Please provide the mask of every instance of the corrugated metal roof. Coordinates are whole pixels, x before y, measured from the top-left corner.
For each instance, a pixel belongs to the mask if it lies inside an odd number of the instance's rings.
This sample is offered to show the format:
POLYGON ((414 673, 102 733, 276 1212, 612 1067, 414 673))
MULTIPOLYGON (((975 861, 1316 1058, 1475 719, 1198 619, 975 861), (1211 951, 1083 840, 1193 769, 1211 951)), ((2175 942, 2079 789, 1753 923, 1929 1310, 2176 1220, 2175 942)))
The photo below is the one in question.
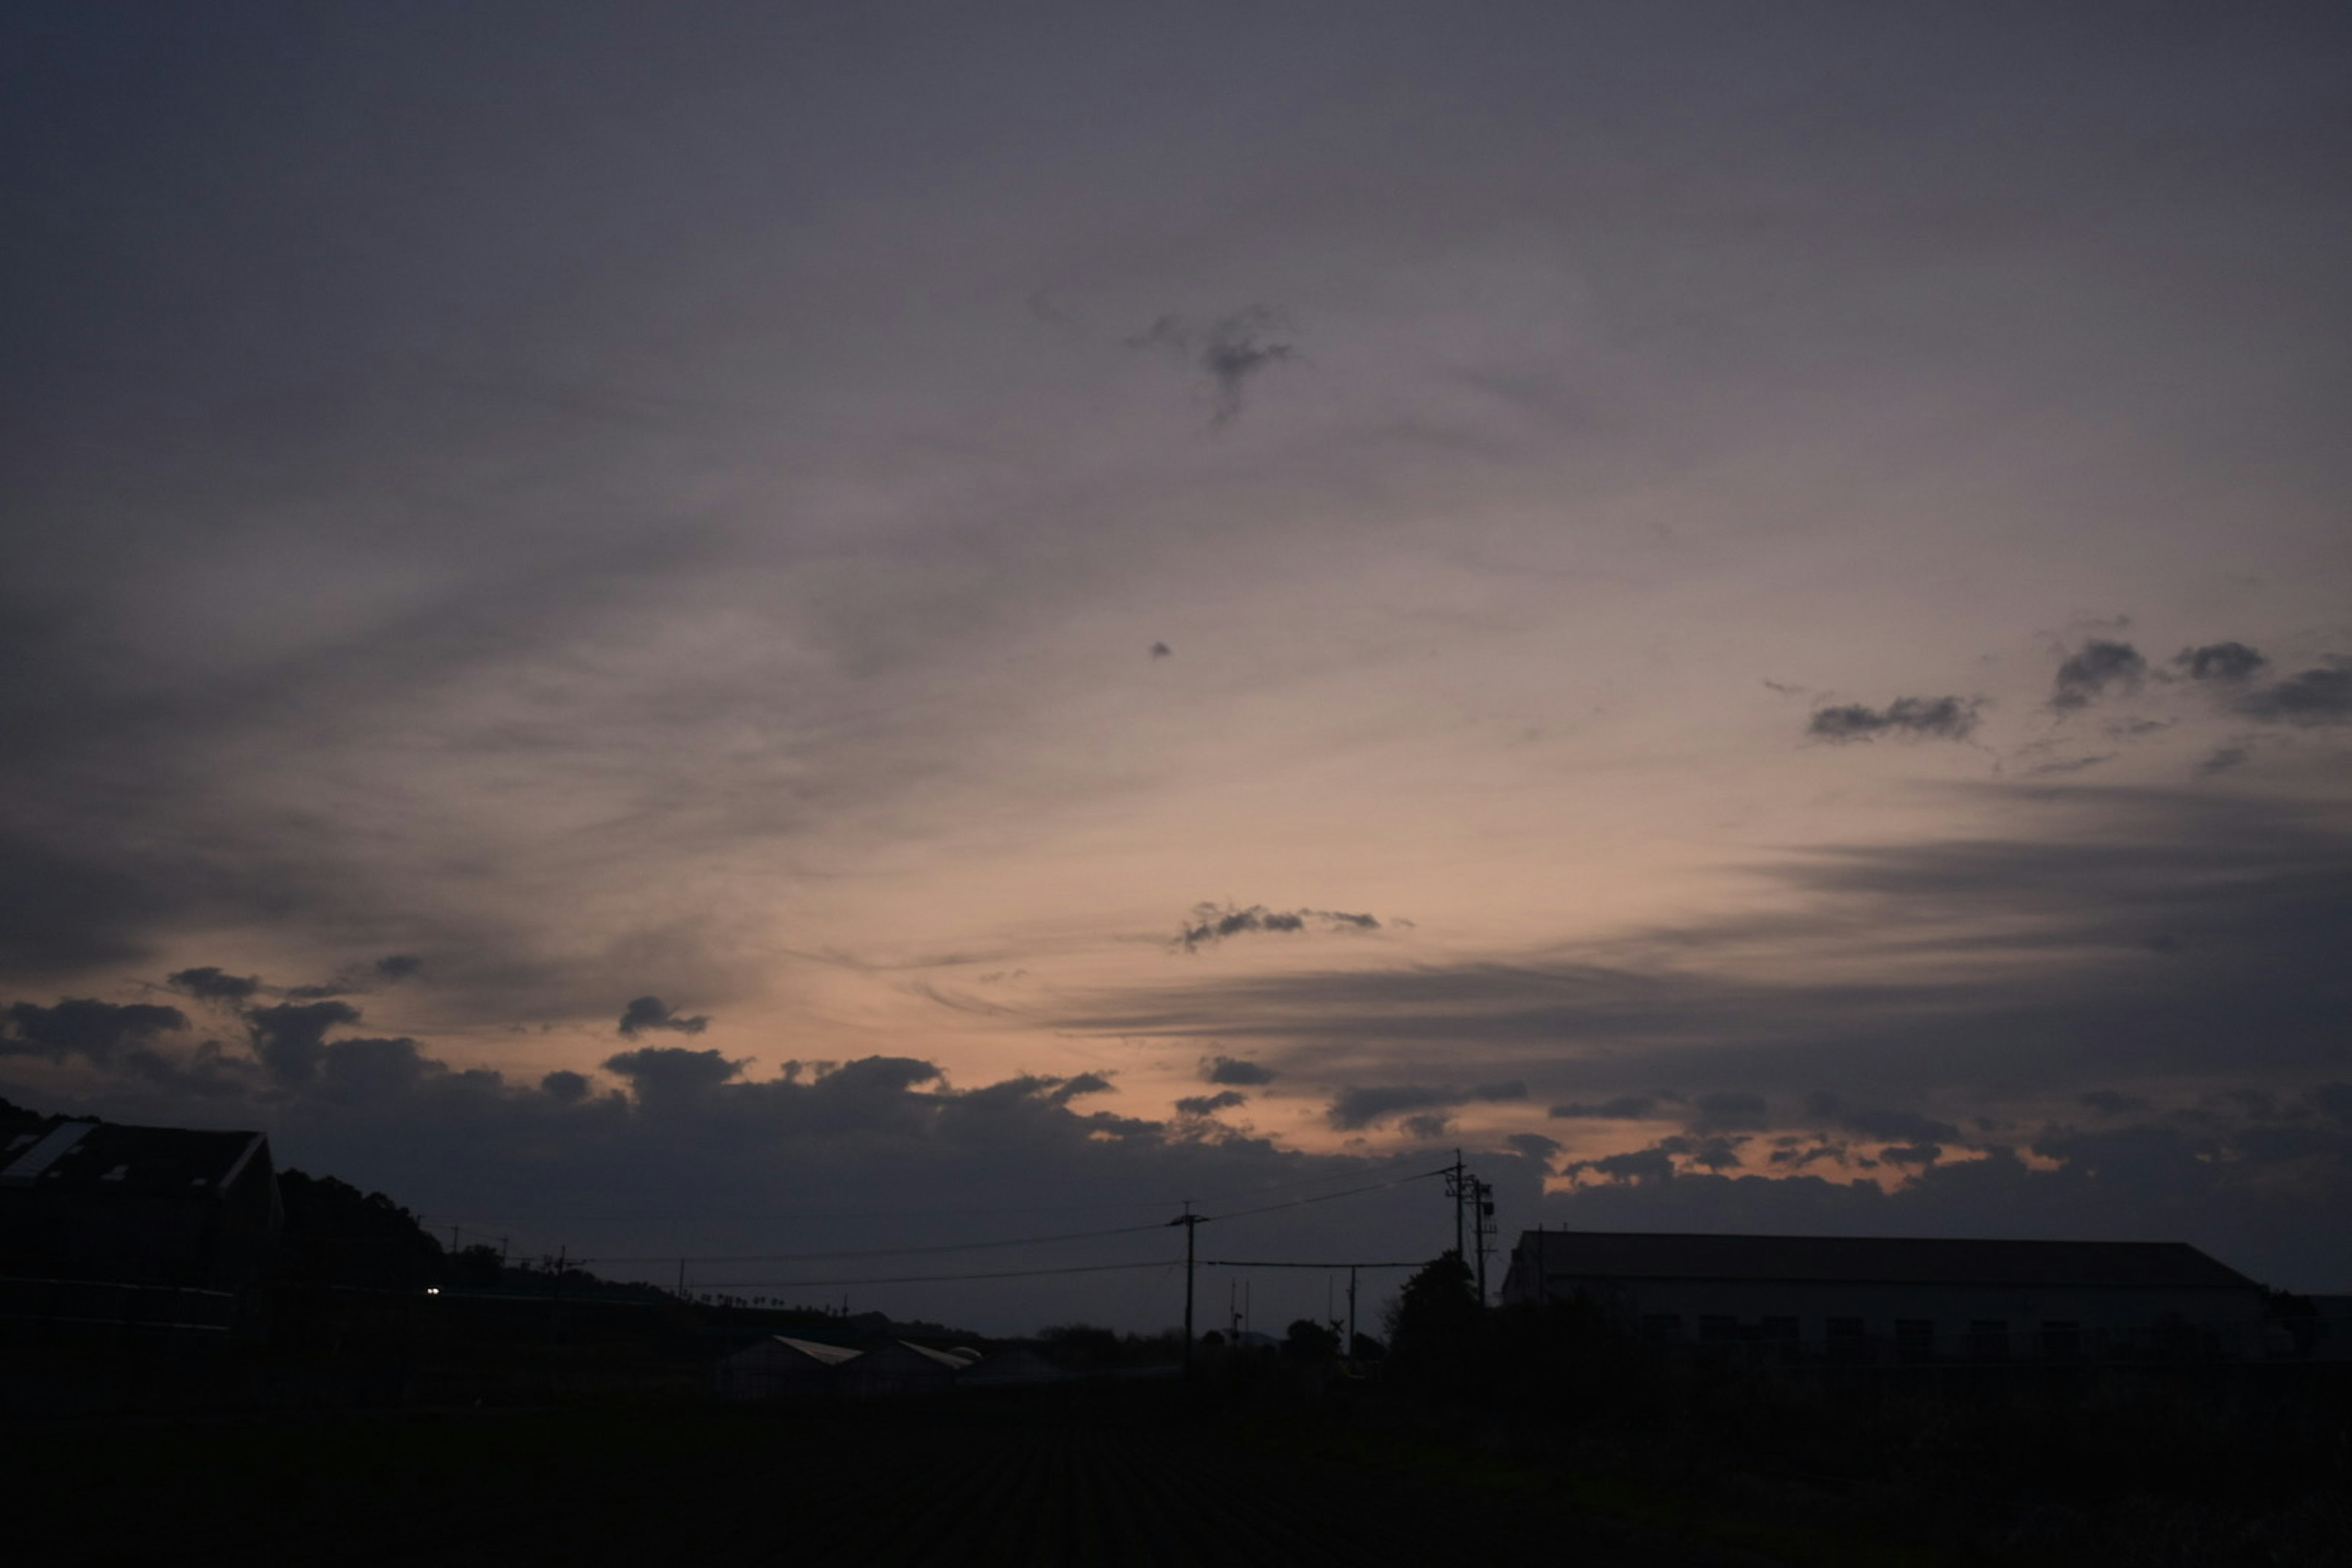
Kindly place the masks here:
POLYGON ((264 1135, 254 1131, 222 1131, 131 1126, 101 1122, 63 1122, 0 1171, 0 1183, 39 1192, 110 1193, 202 1199, 214 1196, 265 1142, 264 1135))
POLYGON ((775 1342, 826 1365, 836 1365, 856 1358, 861 1352, 856 1350, 781 1335, 772 1336, 775 1342))
POLYGON ((1539 1257, 1545 1278, 1814 1281, 1846 1283, 1971 1284, 2087 1288, 2259 1289, 2256 1283, 2185 1243, 1760 1236, 1570 1231, 1524 1231, 1514 1257, 1531 1262, 1539 1257))

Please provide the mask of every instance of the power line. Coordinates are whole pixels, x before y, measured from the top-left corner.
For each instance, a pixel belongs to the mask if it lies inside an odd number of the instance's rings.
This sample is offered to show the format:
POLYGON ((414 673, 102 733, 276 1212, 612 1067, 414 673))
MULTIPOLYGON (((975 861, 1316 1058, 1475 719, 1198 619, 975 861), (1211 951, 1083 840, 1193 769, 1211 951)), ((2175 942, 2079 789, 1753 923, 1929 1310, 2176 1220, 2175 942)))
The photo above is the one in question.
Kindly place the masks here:
POLYGON ((1231 1219, 1250 1216, 1378 1191, 1387 1190, 1409 1183, 1448 1173, 1446 1170, 1442 1169, 1397 1177, 1383 1182, 1331 1193, 1313 1195, 1223 1215, 1203 1216, 1204 1219, 1231 1219))
POLYGON ((1421 1268, 1427 1266, 1427 1260, 1412 1261, 1348 1261, 1322 1262, 1211 1259, 1200 1261, 1202 1267, 1223 1267, 1240 1268, 1285 1268, 1329 1270, 1386 1268, 1421 1268))
POLYGON ((792 1280, 741 1280, 697 1283, 696 1289, 822 1289, 845 1285, 947 1282, 1013 1279, 1157 1268, 1165 1269, 1183 1267, 1182 1258, 1125 1263, 1075 1266, 1034 1269, 936 1275, 792 1280))
POLYGON ((1005 1239, 908 1247, 761 1255, 698 1255, 670 1252, 652 1255, 602 1256, 579 1261, 610 1263, 667 1263, 670 1262, 737 1263, 828 1261, 997 1249, 1100 1238, 1160 1229, 1164 1226, 1155 1223, 1085 1232, 1005 1239))

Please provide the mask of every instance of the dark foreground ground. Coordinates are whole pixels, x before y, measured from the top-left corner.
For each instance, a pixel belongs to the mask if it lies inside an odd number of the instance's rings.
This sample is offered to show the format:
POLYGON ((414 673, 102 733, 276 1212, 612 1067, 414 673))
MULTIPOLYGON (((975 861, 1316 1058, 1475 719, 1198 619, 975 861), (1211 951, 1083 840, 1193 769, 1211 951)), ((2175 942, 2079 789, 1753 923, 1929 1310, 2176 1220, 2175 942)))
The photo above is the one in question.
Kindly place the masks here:
POLYGON ((437 1413, 22 1426, 6 1434, 16 1504, 1 1535, 17 1561, 148 1562, 525 1563, 663 1563, 841 1564, 1372 1564, 1436 1563, 1467 1552, 1595 1565, 1756 1562, 1565 1518, 1540 1497, 1492 1486, 1487 1477, 1331 1458, 1283 1433, 1189 1419, 1171 1409, 980 1409, 974 1407, 755 1414, 730 1411, 437 1413))
POLYGON ((0 1553, 7 1563, 104 1563, 1021 1564, 1414 1564, 1465 1561, 1618 1565, 1865 1565, 1869 1568, 2352 1568, 2352 1444, 2342 1388, 2304 1371, 2286 1383, 2245 1370, 2158 1381, 2117 1375, 2003 1390, 1857 1389, 1681 1368, 1655 1374, 1616 1413, 1435 1403, 1306 1378, 1247 1388, 1110 1381, 786 1410, 641 1396, 507 1405, 41 1415, 25 1400, 1 1426, 0 1553))

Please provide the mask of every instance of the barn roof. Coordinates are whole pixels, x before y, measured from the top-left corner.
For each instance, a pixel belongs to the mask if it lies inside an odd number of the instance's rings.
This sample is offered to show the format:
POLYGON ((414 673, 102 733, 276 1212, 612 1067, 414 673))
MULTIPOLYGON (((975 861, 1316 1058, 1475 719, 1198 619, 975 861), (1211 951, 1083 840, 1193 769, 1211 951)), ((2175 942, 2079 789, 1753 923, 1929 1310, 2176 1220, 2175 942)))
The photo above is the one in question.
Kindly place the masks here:
POLYGON ((67 1121, 37 1133, 16 1133, 0 1144, 0 1186, 49 1193, 97 1194, 112 1193, 157 1197, 209 1198, 218 1194, 266 1144, 266 1135, 252 1131, 220 1131, 133 1126, 95 1121, 67 1121))
POLYGON ((2259 1289, 2255 1282, 2185 1243, 1718 1235, 1548 1231, 1523 1232, 1514 1259, 1537 1260, 1546 1278, 2036 1286, 2063 1288, 2259 1289))
POLYGON ((774 1342, 800 1354, 827 1365, 836 1365, 857 1358, 861 1352, 856 1350, 782 1335, 772 1336, 774 1342))

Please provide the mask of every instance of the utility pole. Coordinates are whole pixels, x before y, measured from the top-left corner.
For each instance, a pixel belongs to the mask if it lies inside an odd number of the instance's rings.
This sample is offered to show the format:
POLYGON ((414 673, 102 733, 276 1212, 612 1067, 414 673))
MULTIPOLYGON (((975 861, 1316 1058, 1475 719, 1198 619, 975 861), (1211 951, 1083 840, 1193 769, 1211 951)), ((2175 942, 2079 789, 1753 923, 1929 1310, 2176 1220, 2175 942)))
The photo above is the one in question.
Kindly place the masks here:
POLYGON ((1446 1193, 1454 1202, 1454 1252, 1457 1258, 1466 1259, 1465 1242, 1465 1220, 1464 1206, 1467 1193, 1465 1166, 1461 1150, 1457 1148, 1454 1163, 1447 1169, 1446 1193))
POLYGON ((687 1292, 687 1279, 688 1259, 682 1257, 678 1264, 676 1295, 681 1300, 685 1299, 687 1292))
POLYGON ((1494 1213, 1491 1184, 1480 1179, 1472 1178, 1470 1183, 1476 1247, 1476 1280, 1481 1306, 1487 1303, 1487 1259, 1490 1249, 1491 1222, 1494 1213))
POLYGON ((1358 1268, 1350 1264, 1347 1296, 1349 1321, 1349 1337, 1345 1352, 1346 1358, 1350 1361, 1354 1359, 1359 1334, 1357 1312, 1358 1268))
POLYGON ((1191 1200, 1185 1200, 1183 1215, 1167 1223, 1184 1226, 1186 1237, 1186 1279, 1183 1331, 1183 1372, 1188 1384, 1192 1375, 1194 1347, 1194 1300, 1195 1237, 1198 1225, 1206 1217, 1193 1214, 1191 1200))

